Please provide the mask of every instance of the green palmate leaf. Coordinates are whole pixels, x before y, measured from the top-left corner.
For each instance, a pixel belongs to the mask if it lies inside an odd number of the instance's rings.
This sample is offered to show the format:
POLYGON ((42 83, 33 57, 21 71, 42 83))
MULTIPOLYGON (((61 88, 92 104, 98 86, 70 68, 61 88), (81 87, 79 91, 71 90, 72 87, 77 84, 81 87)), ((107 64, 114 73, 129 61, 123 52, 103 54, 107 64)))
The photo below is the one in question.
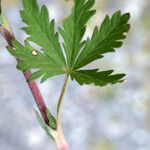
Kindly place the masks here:
POLYGON ((73 80, 74 78, 80 85, 87 84, 93 84, 97 86, 104 86, 108 84, 114 84, 119 82, 123 82, 125 80, 121 79, 126 75, 124 74, 118 74, 112 75, 113 71, 113 70, 104 71, 98 72, 99 69, 95 69, 93 70, 81 70, 73 72, 72 72, 71 76, 73 80))
POLYGON ((28 40, 29 40, 36 43, 37 44, 42 47, 42 50, 48 54, 51 59, 53 59, 56 63, 62 67, 65 67, 66 64, 64 56, 60 46, 58 33, 54 31, 55 25, 55 23, 53 19, 50 23, 47 7, 43 5, 40 11, 36 0, 23 0, 23 6, 24 10, 22 11, 21 12, 21 16, 24 23, 27 24, 27 27, 22 28, 29 36, 28 40))
POLYGON ((59 32, 55 32, 55 25, 54 20, 50 21, 48 13, 46 6, 39 7, 36 0, 23 0, 23 11, 21 11, 21 16, 23 21, 27 26, 22 29, 29 35, 29 36, 25 42, 25 46, 16 41, 12 42, 13 48, 9 48, 10 53, 19 59, 18 66, 17 64, 18 69, 25 71, 28 70, 33 69, 33 73, 29 80, 30 81, 42 77, 41 81, 43 82, 49 78, 58 75, 67 73, 81 85, 86 84, 94 84, 98 86, 103 86, 107 84, 112 84, 123 81, 124 74, 116 74, 111 75, 112 71, 104 71, 98 72, 98 70, 80 70, 81 68, 98 59, 102 58, 104 54, 110 52, 114 52, 118 48, 122 46, 123 39, 127 38, 125 35, 129 30, 130 26, 128 23, 130 17, 129 13, 122 14, 119 10, 111 16, 113 17, 106 16, 100 27, 95 27, 91 38, 87 38, 84 42, 83 37, 86 30, 86 25, 89 19, 94 15, 96 11, 92 9, 92 8, 96 0, 74 0, 74 6, 72 10, 70 15, 63 21, 63 26, 59 28, 59 32), (27 41, 33 42, 40 46, 43 50, 36 51, 27 41), (61 34, 63 41, 62 47, 59 40, 59 34, 61 34))
POLYGON ((128 23, 130 16, 130 14, 128 13, 121 15, 121 12, 119 11, 115 12, 112 17, 111 19, 109 16, 106 16, 100 28, 96 27, 95 28, 92 37, 87 39, 86 43, 76 62, 74 66, 75 69, 78 69, 88 64, 97 59, 102 58, 104 53, 113 52, 115 51, 115 48, 118 48, 122 46, 122 40, 126 38, 126 37, 124 34, 129 31, 130 27, 130 26, 128 23))
POLYGON ((59 32, 60 32, 64 40, 64 41, 63 45, 66 53, 67 58, 68 66, 72 68, 73 65, 80 51, 84 44, 84 43, 82 40, 83 37, 86 29, 86 24, 89 19, 94 15, 96 11, 91 9, 95 2, 95 0, 87 0, 89 1, 83 0, 74 0, 75 5, 74 6, 72 10, 72 11, 71 15, 64 20, 63 24, 63 28, 59 28, 59 32))
POLYGON ((13 55, 20 59, 20 61, 18 63, 17 68, 23 71, 25 71, 31 69, 37 69, 37 71, 35 71, 29 79, 29 81, 37 78, 42 77, 41 81, 44 81, 49 78, 53 76, 59 75, 64 73, 63 67, 59 65, 45 52, 41 52, 33 50, 33 49, 27 41, 25 41, 25 46, 21 45, 19 42, 15 41, 12 42, 14 48, 13 49, 9 47, 9 52, 13 55), (34 51, 36 55, 31 54, 33 53, 34 51))

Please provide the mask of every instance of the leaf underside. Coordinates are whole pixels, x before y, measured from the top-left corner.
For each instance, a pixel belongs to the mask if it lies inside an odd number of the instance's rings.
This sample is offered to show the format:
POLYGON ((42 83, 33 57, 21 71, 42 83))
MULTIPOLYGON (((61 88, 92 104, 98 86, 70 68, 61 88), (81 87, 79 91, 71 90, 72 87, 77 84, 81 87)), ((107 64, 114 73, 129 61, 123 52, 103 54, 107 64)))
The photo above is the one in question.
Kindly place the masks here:
POLYGON ((46 6, 39 7, 36 0, 23 0, 23 9, 21 13, 22 20, 27 26, 22 28, 26 33, 27 33, 28 37, 25 41, 24 46, 17 41, 13 41, 13 48, 8 47, 11 54, 19 59, 17 67, 23 71, 29 70, 33 70, 33 74, 29 79, 29 81, 41 78, 42 83, 43 82, 51 77, 58 75, 65 74, 70 74, 72 80, 76 80, 80 85, 87 84, 93 84, 97 86, 103 86, 109 84, 113 84, 125 81, 124 80, 124 74, 112 74, 114 70, 102 71, 97 71, 100 69, 96 69, 86 70, 80 68, 82 68, 96 60, 102 58, 105 53, 114 52, 118 48, 122 46, 123 41, 126 37, 125 33, 129 32, 130 26, 128 23, 130 17, 130 13, 121 14, 121 10, 116 12, 110 17, 107 15, 99 27, 95 27, 92 36, 87 38, 88 39, 82 40, 85 34, 86 28, 87 23, 91 17, 95 14, 96 10, 92 9, 93 5, 95 4, 95 0, 74 0, 74 7, 73 7, 70 15, 65 19, 64 19, 62 27, 58 27, 58 33, 55 29, 55 21, 49 19, 49 14, 46 6), (36 50, 31 46, 29 42, 32 42, 38 45, 41 49, 36 50), (59 39, 59 35, 61 35, 63 39, 63 43, 61 43, 59 39))

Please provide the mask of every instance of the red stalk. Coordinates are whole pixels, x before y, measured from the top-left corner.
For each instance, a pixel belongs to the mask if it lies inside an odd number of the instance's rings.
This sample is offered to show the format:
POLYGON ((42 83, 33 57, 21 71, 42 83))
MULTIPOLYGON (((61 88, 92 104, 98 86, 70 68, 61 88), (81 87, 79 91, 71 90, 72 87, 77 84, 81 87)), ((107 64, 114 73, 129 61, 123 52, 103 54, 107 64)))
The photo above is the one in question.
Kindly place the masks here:
MULTIPOLYGON (((35 81, 31 81, 26 83, 28 84, 28 85, 32 94, 37 105, 44 120, 47 125, 49 125, 49 123, 46 112, 46 106, 44 102, 44 100, 37 85, 35 81)), ((7 41, 8 45, 12 47, 12 41, 16 39, 15 38, 9 26, 4 26, 6 25, 1 24, 0 28, 0 32, 5 39, 7 41)), ((30 70, 22 73, 24 74, 24 75, 26 79, 27 80, 31 75, 32 74, 30 70)), ((18 58, 17 61, 19 61, 18 58)))
MULTIPOLYGON (((37 85, 35 81, 29 81, 31 82, 27 82, 29 87, 31 91, 35 101, 40 111, 42 116, 45 121, 45 122, 48 126, 49 123, 46 112, 46 106, 44 102, 44 100, 37 85)), ((23 72, 24 75, 27 80, 31 75, 32 74, 31 71, 30 71, 23 72)))

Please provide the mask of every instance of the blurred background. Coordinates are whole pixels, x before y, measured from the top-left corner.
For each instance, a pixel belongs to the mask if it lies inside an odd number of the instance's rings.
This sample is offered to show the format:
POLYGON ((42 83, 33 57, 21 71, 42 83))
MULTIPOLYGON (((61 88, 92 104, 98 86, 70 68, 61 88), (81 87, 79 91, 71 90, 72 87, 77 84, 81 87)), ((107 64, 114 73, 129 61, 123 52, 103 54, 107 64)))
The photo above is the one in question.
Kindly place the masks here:
MULTIPOLYGON (((94 62, 89 66, 98 67, 105 70, 114 68, 117 73, 121 73, 123 72, 127 74, 125 83, 114 85, 109 85, 105 87, 81 86, 74 82, 70 82, 68 91, 65 96, 63 107, 63 125, 66 137, 70 144, 72 150, 150 150, 150 28, 150 0, 96 0, 95 8, 97 9, 97 13, 89 22, 87 29, 86 36, 90 36, 94 26, 100 24, 106 14, 112 15, 113 12, 117 10, 122 10, 122 12, 130 12, 132 17, 131 22, 131 30, 127 37, 122 48, 118 49, 116 53, 107 54, 104 59, 94 62)), ((6 43, 0 35, 0 150, 55 150, 57 149, 55 145, 46 135, 37 122, 33 112, 33 108, 37 108, 21 72, 16 69, 16 61, 6 50, 6 43)), ((2 0, 3 8, 3 12, 8 19, 15 35, 17 39, 22 43, 26 36, 19 28, 23 26, 19 15, 19 11, 22 7, 20 0, 2 0)), ((56 115, 56 109, 57 101, 63 81, 63 76, 59 77, 53 78, 42 84, 37 81, 47 104, 51 111, 56 115)), ((49 9, 51 19, 55 18, 57 25, 61 25, 63 18, 68 15, 72 6, 72 0, 66 4, 63 0, 38 0, 40 5, 46 4, 49 9)))

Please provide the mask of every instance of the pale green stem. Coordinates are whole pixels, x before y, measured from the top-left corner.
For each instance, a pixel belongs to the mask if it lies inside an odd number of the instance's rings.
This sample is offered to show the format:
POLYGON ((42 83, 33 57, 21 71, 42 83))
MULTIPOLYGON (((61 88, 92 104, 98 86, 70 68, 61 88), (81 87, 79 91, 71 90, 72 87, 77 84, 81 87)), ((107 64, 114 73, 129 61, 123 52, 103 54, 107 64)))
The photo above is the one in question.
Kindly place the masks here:
POLYGON ((64 95, 67 88, 67 84, 69 79, 69 75, 68 73, 64 82, 63 88, 62 88, 58 103, 57 110, 57 134, 55 139, 58 147, 59 149, 60 150, 69 150, 69 146, 64 136, 62 128, 61 120, 62 104, 64 95))
POLYGON ((61 118, 62 104, 64 95, 67 88, 68 80, 69 80, 69 76, 68 73, 64 82, 63 88, 62 88, 58 103, 57 110, 57 130, 59 128, 60 130, 61 126, 61 118))

